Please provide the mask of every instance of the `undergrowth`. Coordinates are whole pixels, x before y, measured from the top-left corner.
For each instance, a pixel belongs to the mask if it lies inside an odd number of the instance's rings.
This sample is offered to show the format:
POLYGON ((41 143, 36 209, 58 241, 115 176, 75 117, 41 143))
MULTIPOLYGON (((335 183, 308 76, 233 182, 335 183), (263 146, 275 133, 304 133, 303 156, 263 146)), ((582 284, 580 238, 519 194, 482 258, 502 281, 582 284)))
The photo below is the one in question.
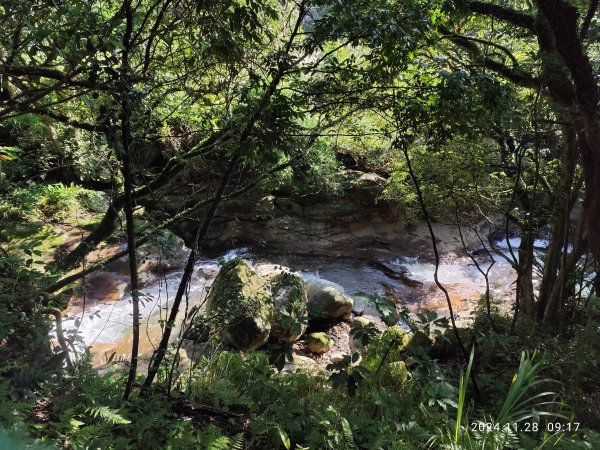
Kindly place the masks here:
MULTIPOLYGON (((101 376, 84 360, 80 361, 71 375, 57 374, 25 394, 6 382, 1 385, 0 419, 5 427, 20 435, 28 434, 42 443, 68 448, 216 449, 220 448, 295 449, 398 449, 443 448, 462 449, 507 448, 521 449, 548 448, 597 448, 600 438, 585 422, 573 414, 573 408, 564 401, 572 396, 564 385, 551 379, 554 356, 522 353, 517 361, 498 373, 495 387, 491 388, 489 380, 480 384, 483 399, 476 401, 469 383, 471 365, 464 371, 460 360, 452 359, 433 360, 426 351, 397 349, 382 359, 381 349, 394 343, 387 337, 371 336, 358 358, 342 361, 334 371, 311 375, 286 369, 280 372, 269 364, 269 356, 261 351, 245 355, 220 349, 199 358, 170 393, 162 380, 153 391, 138 393, 127 404, 121 401, 124 372, 116 366, 101 376), (558 433, 547 423, 578 423, 577 430, 558 433)), ((477 353, 487 346, 500 347, 495 336, 487 343, 479 336, 471 361, 478 380, 485 380, 477 353)))

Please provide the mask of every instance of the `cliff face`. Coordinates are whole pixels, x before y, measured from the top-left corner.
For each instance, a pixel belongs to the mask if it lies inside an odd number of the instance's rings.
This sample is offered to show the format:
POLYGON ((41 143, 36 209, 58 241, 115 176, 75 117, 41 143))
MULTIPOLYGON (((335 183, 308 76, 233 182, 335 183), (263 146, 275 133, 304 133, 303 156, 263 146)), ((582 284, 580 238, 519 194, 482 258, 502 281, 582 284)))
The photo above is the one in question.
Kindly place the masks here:
MULTIPOLYGON (((424 223, 409 224, 382 195, 387 183, 386 179, 378 175, 354 170, 345 170, 338 173, 341 180, 341 190, 335 194, 324 195, 320 194, 292 195, 277 194, 248 196, 224 203, 212 223, 204 246, 206 250, 216 252, 233 247, 250 246, 269 251, 280 251, 298 254, 359 257, 367 259, 391 257, 409 253, 429 256, 431 245, 429 233, 424 223)), ((441 252, 461 252, 460 240, 455 227, 436 224, 435 229, 441 252)), ((201 209, 195 217, 182 221, 172 230, 189 244, 193 241, 196 230, 206 211, 201 209)), ((177 212, 177 200, 171 199, 160 206, 162 210, 177 212)), ((477 240, 465 231, 467 244, 478 244, 477 240)), ((187 197, 185 205, 190 206, 194 200, 187 197)))
MULTIPOLYGON (((338 174, 342 181, 340 191, 335 194, 325 195, 321 194, 289 195, 277 193, 271 195, 249 196, 224 203, 212 223, 204 248, 215 251, 244 245, 303 254, 341 255, 354 254, 364 246, 365 251, 390 246, 399 228, 405 228, 391 204, 381 198, 387 181, 379 175, 357 171, 345 170, 338 174)), ((173 231, 190 244, 199 222, 193 218, 177 225, 173 231)), ((201 210, 196 217, 200 220, 206 211, 201 210)), ((175 202, 165 206, 173 209, 175 202)))

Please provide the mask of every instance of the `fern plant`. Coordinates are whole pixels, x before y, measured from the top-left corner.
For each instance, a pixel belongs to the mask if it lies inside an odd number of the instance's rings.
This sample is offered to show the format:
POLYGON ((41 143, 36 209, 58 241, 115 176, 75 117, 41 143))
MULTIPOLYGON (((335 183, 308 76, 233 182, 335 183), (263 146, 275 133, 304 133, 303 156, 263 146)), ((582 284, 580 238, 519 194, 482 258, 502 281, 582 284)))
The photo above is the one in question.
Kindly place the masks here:
POLYGON ((223 435, 221 429, 213 425, 209 425, 204 432, 199 433, 197 440, 201 445, 200 450, 241 450, 244 446, 243 434, 238 434, 231 437, 223 435))
POLYGON ((131 421, 123 417, 118 411, 105 406, 97 405, 86 408, 86 412, 95 418, 100 418, 110 423, 115 425, 120 424, 127 424, 131 423, 131 421))

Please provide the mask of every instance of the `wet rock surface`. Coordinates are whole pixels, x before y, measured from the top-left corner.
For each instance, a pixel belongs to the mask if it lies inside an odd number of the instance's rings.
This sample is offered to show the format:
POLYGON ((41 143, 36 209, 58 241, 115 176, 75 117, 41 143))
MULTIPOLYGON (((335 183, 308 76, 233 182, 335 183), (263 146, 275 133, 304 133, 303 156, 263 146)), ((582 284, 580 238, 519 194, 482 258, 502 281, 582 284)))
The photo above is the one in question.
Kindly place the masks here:
POLYGON ((339 319, 352 313, 353 302, 352 298, 344 294, 344 289, 340 286, 332 282, 325 280, 312 280, 305 283, 306 292, 308 299, 308 311, 309 317, 316 319, 339 319))

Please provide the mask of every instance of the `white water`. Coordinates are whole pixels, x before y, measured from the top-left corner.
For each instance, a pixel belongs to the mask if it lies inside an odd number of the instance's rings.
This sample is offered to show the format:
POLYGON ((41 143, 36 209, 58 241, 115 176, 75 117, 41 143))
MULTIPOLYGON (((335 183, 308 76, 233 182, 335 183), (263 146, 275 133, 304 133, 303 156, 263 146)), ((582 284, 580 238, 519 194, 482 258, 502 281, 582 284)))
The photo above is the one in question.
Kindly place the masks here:
MULTIPOLYGON (((63 318, 63 330, 66 337, 76 343, 76 348, 80 352, 86 348, 101 344, 113 344, 123 339, 125 335, 131 332, 132 313, 131 292, 125 292, 119 300, 105 303, 99 303, 87 308, 83 311, 74 311, 63 318)), ((151 327, 160 327, 159 320, 166 320, 170 306, 170 302, 174 299, 183 272, 178 270, 171 273, 145 288, 140 289, 140 311, 142 324, 151 327)), ((227 261, 235 257, 247 253, 246 247, 229 251, 217 259, 208 259, 197 262, 194 269, 194 275, 188 289, 187 299, 189 308, 200 303, 205 297, 206 289, 213 280, 220 267, 219 261, 227 261)))
MULTIPOLYGON (((227 261, 241 254, 254 263, 272 263, 286 266, 300 273, 305 280, 320 278, 338 283, 350 294, 360 291, 381 295, 392 295, 402 303, 409 304, 420 301, 433 284, 434 264, 411 257, 403 257, 387 263, 396 270, 404 272, 409 278, 424 283, 424 288, 411 288, 396 280, 391 279, 379 270, 370 266, 364 261, 345 258, 265 255, 251 254, 246 247, 229 251, 218 258, 202 260, 196 263, 189 289, 187 309, 199 304, 204 300, 207 288, 214 279, 220 267, 219 262, 227 261)), ((128 337, 131 333, 131 296, 126 291, 119 300, 105 303, 100 302, 82 311, 72 312, 63 319, 63 327, 66 336, 76 342, 77 351, 92 347, 101 348, 105 351, 128 337)), ((141 290, 142 296, 140 308, 144 333, 155 336, 160 336, 160 320, 166 319, 171 302, 174 297, 182 274, 182 270, 177 270, 141 290)), ((437 276, 441 283, 453 286, 457 296, 468 297, 485 291, 485 280, 469 257, 458 257, 440 264, 437 276)), ((495 263, 490 271, 489 278, 492 288, 509 289, 515 278, 514 271, 508 262, 498 254, 494 254, 495 263)), ((483 270, 487 269, 490 262, 488 257, 481 255, 478 259, 483 270)), ((499 249, 504 252, 508 247, 506 240, 498 242, 499 249)), ((510 242, 516 250, 520 242, 520 238, 510 238, 510 242)), ((539 248, 547 248, 547 241, 537 240, 535 245, 539 248)))

